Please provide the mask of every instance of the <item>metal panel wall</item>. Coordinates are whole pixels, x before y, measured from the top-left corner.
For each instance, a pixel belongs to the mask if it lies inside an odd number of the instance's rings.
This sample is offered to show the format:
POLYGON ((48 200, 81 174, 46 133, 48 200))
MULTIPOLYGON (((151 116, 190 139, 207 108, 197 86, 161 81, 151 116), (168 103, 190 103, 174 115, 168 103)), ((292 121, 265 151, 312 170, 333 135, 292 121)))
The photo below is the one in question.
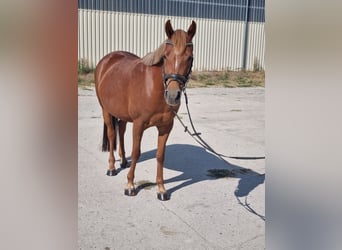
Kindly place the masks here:
MULTIPOLYGON (((78 25, 79 29, 78 46, 78 59, 87 59, 91 67, 95 67, 98 62, 103 56, 112 51, 122 50, 131 52, 141 57, 157 48, 166 38, 164 30, 164 25, 167 19, 170 19, 174 29, 180 29, 187 30, 193 18, 169 16, 151 15, 131 13, 78 9, 78 25)), ((242 21, 218 20, 199 18, 195 20, 197 24, 197 31, 193 40, 194 44, 194 62, 193 69, 202 71, 207 70, 237 70, 241 69, 243 61, 243 44, 245 23, 242 21)), ((264 31, 264 23, 256 22, 254 23, 249 23, 248 47, 247 48, 247 61, 246 70, 253 70, 253 64, 256 59, 260 68, 264 68, 264 48, 265 44, 264 31)))
POLYGON ((248 7, 248 22, 265 22, 265 0, 184 0, 107 0, 78 0, 78 5, 79 9, 90 9, 94 10, 133 13, 137 13, 151 15, 173 16, 190 17, 195 19, 200 18, 213 19, 246 21, 246 7, 248 7))

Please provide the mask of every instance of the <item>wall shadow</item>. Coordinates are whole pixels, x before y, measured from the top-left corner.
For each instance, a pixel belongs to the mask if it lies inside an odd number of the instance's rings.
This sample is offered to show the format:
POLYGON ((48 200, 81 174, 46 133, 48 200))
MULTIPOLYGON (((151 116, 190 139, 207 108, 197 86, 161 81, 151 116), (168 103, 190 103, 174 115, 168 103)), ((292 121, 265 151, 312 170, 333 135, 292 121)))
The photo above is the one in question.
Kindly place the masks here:
MULTIPOLYGON (((182 182, 182 183, 172 188, 168 189, 169 195, 187 186, 206 180, 213 180, 219 178, 227 177, 227 176, 218 174, 218 176, 214 177, 207 172, 214 170, 220 172, 220 170, 227 171, 222 173, 228 173, 229 178, 235 178, 239 179, 238 185, 234 191, 234 194, 240 205, 244 206, 248 211, 254 213, 264 220, 264 216, 260 215, 251 208, 250 204, 247 203, 247 197, 255 188, 264 182, 265 178, 265 174, 261 174, 250 169, 229 163, 228 161, 220 158, 208 152, 201 147, 187 144, 175 144, 166 146, 166 155, 164 165, 165 168, 177 171, 181 173, 177 176, 165 180, 165 184, 176 182, 182 182), (245 203, 241 202, 240 198, 245 197, 245 203)), ((156 154, 156 150, 153 150, 142 153, 139 162, 142 162, 150 159, 154 159, 156 154)), ((144 187, 140 187, 142 190, 144 187)))

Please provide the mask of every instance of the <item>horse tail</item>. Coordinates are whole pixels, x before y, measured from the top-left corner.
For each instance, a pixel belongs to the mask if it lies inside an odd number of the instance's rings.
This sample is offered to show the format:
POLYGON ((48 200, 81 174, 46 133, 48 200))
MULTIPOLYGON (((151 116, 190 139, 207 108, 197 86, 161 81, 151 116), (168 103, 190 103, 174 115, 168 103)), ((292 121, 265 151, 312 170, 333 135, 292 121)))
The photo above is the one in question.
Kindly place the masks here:
MULTIPOLYGON (((107 132, 107 126, 104 122, 103 132, 102 149, 103 152, 109 152, 110 148, 110 145, 107 132)), ((114 135, 115 133, 114 140, 114 151, 116 151, 117 145, 118 126, 118 121, 116 117, 112 116, 112 122, 114 129, 114 135)))

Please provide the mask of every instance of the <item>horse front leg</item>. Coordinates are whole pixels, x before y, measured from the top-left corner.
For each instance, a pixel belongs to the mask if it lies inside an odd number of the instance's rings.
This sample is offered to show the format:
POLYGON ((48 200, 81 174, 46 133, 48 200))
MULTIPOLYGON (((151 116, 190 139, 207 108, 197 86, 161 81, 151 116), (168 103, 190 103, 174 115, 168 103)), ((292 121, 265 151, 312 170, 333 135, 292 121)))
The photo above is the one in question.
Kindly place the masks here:
POLYGON ((165 153, 166 143, 173 125, 172 123, 170 126, 166 127, 158 127, 158 146, 156 155, 157 165, 157 171, 156 182, 158 186, 158 189, 157 198, 162 201, 171 199, 170 198, 170 197, 166 190, 164 186, 163 169, 164 165, 165 153))
POLYGON ((134 184, 134 176, 136 164, 140 156, 141 152, 140 148, 141 144, 141 141, 143 133, 144 128, 143 123, 137 122, 133 122, 133 145, 132 152, 131 156, 132 160, 130 167, 130 169, 127 175, 127 181, 128 179, 127 186, 124 192, 125 195, 132 196, 136 195, 136 192, 134 184))

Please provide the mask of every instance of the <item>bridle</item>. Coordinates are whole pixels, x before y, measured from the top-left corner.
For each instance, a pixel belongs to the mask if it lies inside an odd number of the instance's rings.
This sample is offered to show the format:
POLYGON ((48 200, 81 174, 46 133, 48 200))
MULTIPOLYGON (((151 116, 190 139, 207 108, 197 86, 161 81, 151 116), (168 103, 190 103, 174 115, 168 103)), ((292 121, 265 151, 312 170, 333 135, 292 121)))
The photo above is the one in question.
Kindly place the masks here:
MULTIPOLYGON (((193 60, 193 56, 192 55, 189 59, 190 67, 189 66, 188 71, 185 75, 175 74, 176 73, 165 74, 164 64, 164 60, 166 59, 165 55, 163 58, 162 71, 162 77, 165 89, 166 90, 167 90, 168 84, 168 80, 174 80, 178 82, 181 89, 183 92, 186 88, 187 83, 189 80, 192 69, 193 60)), ((171 40, 167 40, 165 43, 173 46, 174 44, 171 40)), ((187 44, 186 42, 186 46, 193 46, 193 44, 192 42, 188 42, 187 44)))

